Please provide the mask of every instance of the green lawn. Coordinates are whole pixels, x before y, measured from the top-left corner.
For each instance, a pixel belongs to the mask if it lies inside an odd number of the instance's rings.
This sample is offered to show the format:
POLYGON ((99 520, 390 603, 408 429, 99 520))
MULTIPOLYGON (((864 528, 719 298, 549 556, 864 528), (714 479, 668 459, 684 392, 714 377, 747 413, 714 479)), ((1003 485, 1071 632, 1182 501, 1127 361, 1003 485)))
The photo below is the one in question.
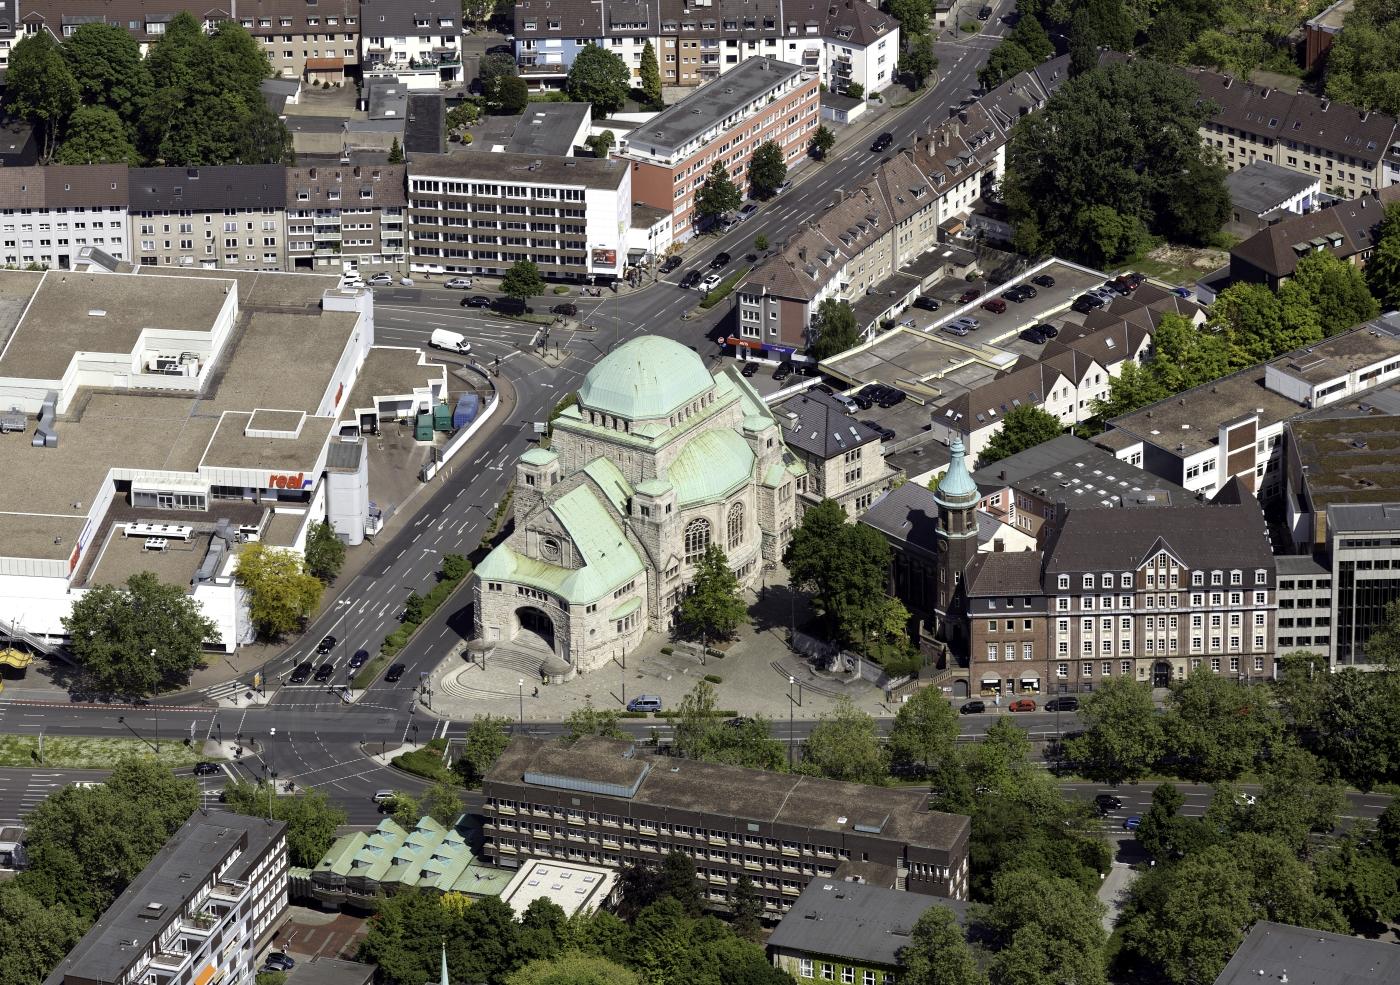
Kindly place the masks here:
POLYGON ((714 290, 708 293, 700 303, 701 308, 708 309, 718 304, 729 296, 740 279, 748 273, 751 268, 740 268, 724 278, 714 290))
MULTIPOLYGON (((123 738, 60 736, 45 736, 43 743, 43 765, 77 769, 112 769, 121 758, 131 756, 150 761, 157 761, 170 767, 187 766, 206 758, 199 753, 200 743, 188 748, 182 738, 173 735, 160 741, 158 758, 149 743, 133 737, 123 738)), ((39 741, 36 735, 0 734, 0 767, 31 767, 39 764, 39 741)))

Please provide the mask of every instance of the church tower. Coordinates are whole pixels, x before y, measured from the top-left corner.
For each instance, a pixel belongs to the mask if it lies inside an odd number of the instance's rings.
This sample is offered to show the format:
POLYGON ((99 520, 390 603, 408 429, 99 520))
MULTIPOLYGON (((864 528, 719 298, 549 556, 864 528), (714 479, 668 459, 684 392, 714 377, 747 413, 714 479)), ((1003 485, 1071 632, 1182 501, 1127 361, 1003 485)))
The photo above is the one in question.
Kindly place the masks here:
POLYGON ((978 524, 976 514, 980 493, 968 470, 965 459, 965 449, 961 439, 955 439, 950 447, 951 461, 934 494, 934 499, 938 509, 937 541, 938 547, 938 582, 936 587, 935 604, 938 635, 950 644, 959 620, 949 620, 949 614, 957 598, 966 568, 976 553, 978 545, 978 524))

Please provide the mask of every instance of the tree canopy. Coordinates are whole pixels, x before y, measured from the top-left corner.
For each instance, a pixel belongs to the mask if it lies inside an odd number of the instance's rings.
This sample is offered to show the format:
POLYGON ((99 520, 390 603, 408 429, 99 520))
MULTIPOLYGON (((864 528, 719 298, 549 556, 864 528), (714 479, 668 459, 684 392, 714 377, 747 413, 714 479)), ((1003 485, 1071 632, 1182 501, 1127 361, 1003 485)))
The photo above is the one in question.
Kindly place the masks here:
POLYGON ((841 698, 834 711, 822 715, 811 729, 803 746, 801 771, 831 779, 874 785, 885 783, 888 774, 886 752, 880 743, 877 723, 873 717, 853 705, 848 699, 841 698))
POLYGON ((275 639, 300 628, 319 603, 323 589, 322 583, 305 570, 305 560, 297 553, 258 542, 246 545, 237 555, 235 577, 248 593, 250 619, 260 636, 266 639, 275 639))
POLYGON ((1064 426, 1056 416, 1033 404, 1026 403, 1014 407, 1003 415, 1001 426, 991 437, 979 455, 979 465, 986 465, 1053 439, 1064 432, 1064 426))
POLYGON ((740 191, 730 177, 727 169, 722 161, 716 160, 707 175, 695 200, 695 212, 703 218, 713 219, 739 208, 742 203, 740 191))
POLYGON ((286 822, 288 854, 293 865, 314 867, 331 847, 338 827, 346 822, 347 815, 344 809, 330 801, 324 791, 319 789, 305 790, 292 795, 272 795, 272 790, 263 782, 234 781, 225 786, 224 797, 228 808, 236 813, 257 817, 269 817, 286 822))
POLYGON ((788 170, 782 149, 776 141, 768 140, 760 144, 753 152, 748 167, 749 188, 751 197, 763 199, 771 197, 786 179, 788 170))
POLYGON ((530 260, 516 260, 501 279, 502 293, 525 304, 531 298, 543 294, 547 286, 536 264, 530 260))
POLYGON ((627 100, 631 87, 631 72, 621 56, 590 42, 576 55, 566 78, 565 89, 572 101, 592 103, 596 117, 607 117, 621 109, 627 100))
POLYGON ((661 108, 663 104, 663 90, 659 67, 655 50, 650 40, 645 42, 641 57, 640 72, 640 87, 643 94, 652 108, 661 108))
POLYGON ((829 359, 859 344, 860 336, 853 309, 849 301, 832 297, 820 301, 809 329, 811 355, 818 360, 829 359))
POLYGON ((305 548, 306 570, 324 583, 332 582, 339 573, 343 565, 346 553, 346 546, 336 534, 333 527, 327 522, 322 521, 314 524, 308 534, 305 548))
POLYGON ((691 638, 699 638, 706 647, 713 640, 723 640, 731 638, 747 616, 747 610, 738 581, 723 550, 716 544, 710 543, 699 561, 679 607, 680 629, 691 638))
POLYGON ((1326 92, 1330 98, 1352 104, 1367 110, 1376 110, 1393 115, 1400 114, 1400 9, 1394 0, 1358 0, 1346 16, 1345 29, 1338 33, 1326 56, 1326 92))

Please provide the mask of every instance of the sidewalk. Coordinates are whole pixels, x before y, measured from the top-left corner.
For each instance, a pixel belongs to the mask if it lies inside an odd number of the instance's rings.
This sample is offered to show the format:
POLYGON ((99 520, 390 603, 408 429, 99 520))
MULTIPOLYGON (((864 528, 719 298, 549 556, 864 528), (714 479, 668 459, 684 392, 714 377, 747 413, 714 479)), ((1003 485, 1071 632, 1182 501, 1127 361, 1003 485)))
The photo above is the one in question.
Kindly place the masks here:
POLYGON ((664 709, 676 709, 685 695, 708 674, 721 678, 715 686, 719 708, 776 719, 789 716, 789 676, 800 686, 793 689, 794 715, 808 720, 832 711, 843 696, 872 715, 889 718, 897 708, 885 703, 883 692, 868 682, 820 672, 785 644, 790 623, 809 618, 805 600, 789 591, 783 568, 768 572, 761 599, 756 592, 747 592, 751 622, 742 627, 723 658, 702 658, 655 631, 622 664, 614 662, 563 684, 543 685, 537 669, 549 651, 521 643, 497 646, 485 656, 485 667, 468 653, 447 655, 431 675, 431 709, 420 699, 419 708, 461 721, 488 714, 530 721, 561 721, 590 702, 595 708, 623 710, 627 701, 643 694, 661 697, 664 709))

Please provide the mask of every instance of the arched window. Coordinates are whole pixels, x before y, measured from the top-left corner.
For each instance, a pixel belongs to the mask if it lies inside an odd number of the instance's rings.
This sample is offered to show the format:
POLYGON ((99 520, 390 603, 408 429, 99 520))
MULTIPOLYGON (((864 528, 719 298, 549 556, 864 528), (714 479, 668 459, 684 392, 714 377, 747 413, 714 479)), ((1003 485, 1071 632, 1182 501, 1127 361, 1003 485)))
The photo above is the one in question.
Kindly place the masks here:
POLYGON ((732 553, 744 540, 744 506, 742 502, 736 502, 731 507, 728 514, 728 550, 732 553))
POLYGON ((703 518, 697 518, 689 523, 685 529, 684 536, 684 558, 687 564, 694 564, 698 562, 709 545, 711 535, 710 524, 708 520, 703 518))

